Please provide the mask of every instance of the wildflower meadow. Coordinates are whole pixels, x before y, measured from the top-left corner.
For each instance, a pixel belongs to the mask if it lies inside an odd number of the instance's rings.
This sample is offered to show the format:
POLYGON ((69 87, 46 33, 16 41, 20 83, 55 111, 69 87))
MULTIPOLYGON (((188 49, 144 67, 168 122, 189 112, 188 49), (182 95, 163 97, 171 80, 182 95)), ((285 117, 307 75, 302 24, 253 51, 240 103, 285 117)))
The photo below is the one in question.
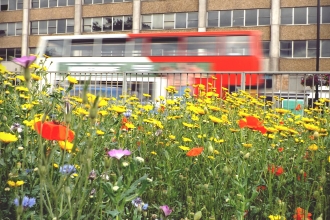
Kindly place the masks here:
MULTIPOLYGON (((176 88, 170 85, 166 88, 168 94, 142 104, 135 96, 122 95, 118 98, 98 96, 87 92, 88 82, 80 96, 70 96, 70 91, 80 82, 72 75, 66 74, 62 79, 68 86, 54 88, 47 80, 47 56, 38 64, 34 55, 12 60, 22 66, 22 73, 12 73, 0 64, 0 179, 0 219, 69 219, 73 220, 86 219, 98 220, 123 219, 191 219, 257 220, 261 219, 280 220, 288 219, 303 220, 309 219, 325 220, 330 219, 330 182, 329 178, 330 164, 330 140, 328 132, 330 128, 329 99, 319 99, 312 109, 304 109, 303 115, 280 108, 264 97, 241 91, 220 97, 212 85, 213 76, 207 89, 204 85, 191 85, 192 89, 187 88, 183 97, 175 99, 176 88)), ((148 99, 150 94, 142 94, 148 99)))

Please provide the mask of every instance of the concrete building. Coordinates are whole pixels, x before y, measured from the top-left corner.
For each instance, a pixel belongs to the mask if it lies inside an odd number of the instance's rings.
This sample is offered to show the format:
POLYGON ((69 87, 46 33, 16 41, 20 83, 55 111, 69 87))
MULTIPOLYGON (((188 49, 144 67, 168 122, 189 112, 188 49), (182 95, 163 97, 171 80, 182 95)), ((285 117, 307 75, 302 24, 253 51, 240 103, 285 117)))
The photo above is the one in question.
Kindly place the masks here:
MULTIPOLYGON (((11 70, 16 67, 10 62, 6 62, 12 57, 17 57, 34 52, 37 46, 39 37, 43 35, 99 34, 161 32, 204 31, 235 30, 253 29, 261 31, 265 56, 268 57, 266 65, 268 70, 281 71, 315 71, 316 61, 317 0, 192 0, 0 0, 0 56, 4 59, 3 63, 11 70)), ((321 0, 320 35, 320 71, 330 71, 330 0, 321 0)))

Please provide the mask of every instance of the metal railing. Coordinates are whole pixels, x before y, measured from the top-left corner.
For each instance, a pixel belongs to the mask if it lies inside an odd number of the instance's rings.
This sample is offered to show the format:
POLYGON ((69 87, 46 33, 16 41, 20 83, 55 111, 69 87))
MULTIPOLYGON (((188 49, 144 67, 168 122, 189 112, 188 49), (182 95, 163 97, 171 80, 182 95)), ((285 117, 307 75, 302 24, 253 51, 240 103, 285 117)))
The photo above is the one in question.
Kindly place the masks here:
MULTIPOLYGON (((81 94, 84 83, 90 80, 89 92, 109 97, 118 97, 123 94, 130 95, 134 95, 142 101, 148 100, 143 94, 147 94, 151 95, 151 99, 154 99, 161 95, 166 97, 166 86, 174 86, 178 92, 175 96, 182 96, 186 88, 191 88, 191 96, 196 91, 193 86, 197 84, 205 84, 205 91, 209 91, 212 88, 216 88, 218 93, 223 93, 222 88, 226 88, 231 92, 240 90, 244 90, 254 95, 266 96, 268 100, 277 101, 283 99, 304 100, 305 105, 312 106, 317 98, 330 98, 329 82, 330 72, 70 72, 70 75, 76 78, 79 82, 71 92, 71 95, 78 96, 81 94)), ((68 72, 48 72, 47 80, 53 87, 60 86, 64 87, 68 86, 65 78, 68 72)), ((280 102, 275 105, 281 106, 280 102)))

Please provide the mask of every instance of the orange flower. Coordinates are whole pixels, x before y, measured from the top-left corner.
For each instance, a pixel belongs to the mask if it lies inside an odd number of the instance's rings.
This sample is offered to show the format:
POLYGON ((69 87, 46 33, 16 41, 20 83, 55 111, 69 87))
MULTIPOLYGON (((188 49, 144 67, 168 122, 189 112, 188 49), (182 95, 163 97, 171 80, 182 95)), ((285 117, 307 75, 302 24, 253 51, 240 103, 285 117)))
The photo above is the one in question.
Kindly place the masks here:
POLYGON ((299 111, 301 109, 301 105, 299 104, 298 104, 295 109, 295 110, 299 111))
POLYGON ((74 132, 67 127, 63 125, 58 124, 53 122, 47 122, 41 123, 43 122, 39 121, 34 124, 35 129, 39 135, 40 135, 45 139, 49 140, 62 141, 66 141, 72 142, 74 138, 74 132))
POLYGON ((200 155, 204 149, 203 147, 199 147, 197 148, 193 148, 186 153, 187 156, 192 157, 200 155))
POLYGON ((248 127, 249 128, 253 130, 257 130, 264 134, 268 131, 267 130, 263 125, 262 121, 259 121, 256 117, 252 116, 246 116, 245 121, 244 119, 239 121, 239 124, 240 128, 248 127))
POLYGON ((296 220, 312 220, 312 214, 305 210, 299 207, 296 210, 295 215, 292 217, 296 220))

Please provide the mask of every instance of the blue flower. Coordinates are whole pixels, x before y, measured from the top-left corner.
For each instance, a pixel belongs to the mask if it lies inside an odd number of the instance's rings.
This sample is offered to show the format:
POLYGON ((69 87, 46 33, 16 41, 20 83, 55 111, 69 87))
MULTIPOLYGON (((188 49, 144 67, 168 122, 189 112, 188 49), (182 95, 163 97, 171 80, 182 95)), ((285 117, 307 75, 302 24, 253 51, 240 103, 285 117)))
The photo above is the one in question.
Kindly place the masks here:
POLYGON ((127 118, 131 117, 132 113, 132 110, 128 110, 122 114, 127 118))
POLYGON ((146 211, 148 208, 148 204, 147 203, 143 204, 142 209, 142 210, 146 211))
MULTIPOLYGON (((27 209, 25 208, 30 208, 34 206, 36 203, 36 199, 34 198, 30 198, 26 196, 24 196, 22 202, 22 204, 20 204, 24 207, 23 208, 27 209)), ((17 206, 21 205, 19 204, 19 200, 17 197, 14 201, 14 204, 17 206)))
POLYGON ((75 169, 74 165, 64 165, 62 166, 61 166, 59 171, 60 173, 69 175, 76 172, 76 167, 75 169))

